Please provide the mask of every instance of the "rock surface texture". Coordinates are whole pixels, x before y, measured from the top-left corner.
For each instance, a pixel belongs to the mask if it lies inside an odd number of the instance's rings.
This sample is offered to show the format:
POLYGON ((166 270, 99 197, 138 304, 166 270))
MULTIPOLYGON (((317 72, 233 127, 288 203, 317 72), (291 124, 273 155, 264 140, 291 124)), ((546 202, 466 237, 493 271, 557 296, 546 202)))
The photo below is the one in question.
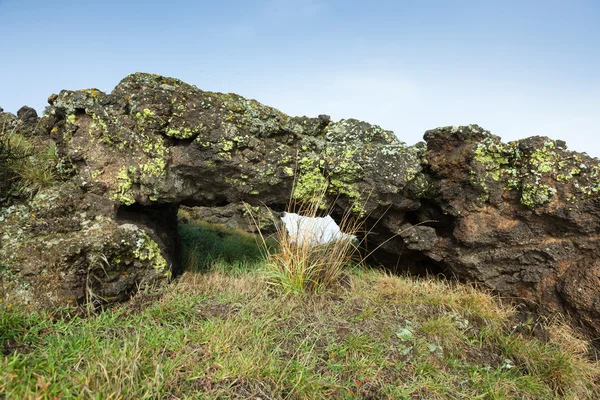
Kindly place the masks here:
POLYGON ((272 211, 268 207, 260 206, 253 207, 248 205, 232 203, 221 207, 188 207, 182 206, 185 216, 180 218, 180 222, 185 223, 192 221, 202 221, 223 226, 235 230, 240 230, 249 233, 255 234, 260 232, 264 235, 271 235, 277 233, 278 223, 282 224, 281 219, 285 213, 272 211))
POLYGON ((54 139, 63 162, 72 166, 70 175, 49 189, 40 190, 32 199, 0 209, 0 282, 4 301, 40 306, 62 305, 93 300, 114 301, 125 299, 142 285, 160 284, 178 271, 177 206, 221 207, 244 202, 283 211, 290 197, 303 201, 324 186, 334 219, 349 209, 365 219, 372 230, 366 242, 376 250, 373 259, 392 269, 443 272, 490 288, 503 295, 522 299, 539 310, 568 312, 592 332, 600 333, 600 252, 597 241, 600 233, 600 163, 584 154, 567 151, 565 143, 540 136, 506 144, 477 125, 441 128, 425 132, 425 142, 408 147, 391 132, 358 120, 331 121, 328 117, 291 117, 275 109, 236 95, 205 92, 175 79, 140 73, 127 76, 109 95, 97 90, 64 91, 49 98, 50 105, 40 119, 26 108, 20 121, 3 112, 2 118, 15 122, 15 128, 54 139))

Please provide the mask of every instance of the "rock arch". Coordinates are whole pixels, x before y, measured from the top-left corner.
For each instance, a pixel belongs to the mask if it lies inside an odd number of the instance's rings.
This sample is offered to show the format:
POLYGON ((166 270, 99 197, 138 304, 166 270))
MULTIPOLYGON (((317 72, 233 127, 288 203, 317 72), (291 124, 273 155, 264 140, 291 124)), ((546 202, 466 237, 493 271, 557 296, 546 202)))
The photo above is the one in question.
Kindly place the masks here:
POLYGON ((432 268, 446 271, 466 281, 479 282, 507 296, 518 297, 547 311, 570 311, 591 330, 600 333, 600 265, 598 261, 600 167, 597 159, 567 150, 564 142, 538 137, 507 143, 476 125, 440 128, 425 132, 425 142, 408 147, 391 132, 358 120, 331 121, 326 115, 315 118, 289 116, 273 108, 233 94, 209 93, 173 78, 137 73, 124 78, 109 95, 96 90, 63 91, 49 98, 50 105, 34 131, 54 139, 62 157, 74 166, 71 176, 62 183, 37 194, 32 201, 2 210, 0 225, 5 232, 0 252, 5 299, 42 306, 84 301, 90 287, 94 295, 110 301, 121 300, 137 286, 165 280, 177 268, 174 217, 178 204, 212 206, 243 202, 283 209, 291 195, 302 200, 316 188, 326 183, 334 219, 349 208, 367 218, 367 224, 374 227, 368 243, 380 247, 375 256, 381 262, 395 268, 399 258, 403 268, 432 268))

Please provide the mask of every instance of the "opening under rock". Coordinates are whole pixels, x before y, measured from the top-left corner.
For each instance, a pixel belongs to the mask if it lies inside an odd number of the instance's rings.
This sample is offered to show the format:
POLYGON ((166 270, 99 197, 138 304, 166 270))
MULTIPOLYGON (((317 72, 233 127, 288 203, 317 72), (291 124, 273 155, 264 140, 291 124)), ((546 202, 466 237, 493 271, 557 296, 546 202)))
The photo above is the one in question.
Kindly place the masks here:
MULTIPOLYGON (((374 266, 379 266, 395 274, 406 273, 418 276, 442 276, 448 278, 452 277, 446 266, 429 258, 420 252, 404 248, 399 256, 397 251, 386 250, 386 244, 374 250, 369 244, 368 237, 364 240, 354 235, 349 235, 341 231, 335 220, 331 216, 321 217, 313 217, 303 216, 293 213, 286 213, 282 219, 293 240, 309 240, 317 244, 321 244, 348 236, 363 242, 363 256, 366 262, 374 266)), ((417 224, 431 218, 429 214, 420 215, 407 213, 405 217, 408 223, 417 224)), ((445 233, 451 230, 451 220, 442 214, 443 221, 431 223, 442 227, 445 233)), ((399 241, 391 242, 395 247, 399 241)), ((361 232, 356 232, 360 236, 361 232)))
MULTIPOLYGON (((420 276, 436 276, 440 275, 451 278, 452 276, 444 265, 429 258, 421 252, 408 249, 400 237, 393 238, 388 229, 375 225, 369 235, 378 239, 369 241, 369 236, 364 241, 364 232, 356 232, 357 236, 349 235, 361 241, 364 248, 362 254, 368 264, 386 269, 394 274, 405 273, 420 276), (384 244, 378 247, 375 242, 384 244)), ((129 206, 121 206, 117 211, 117 221, 132 223, 143 228, 152 239, 156 241, 163 250, 172 266, 173 276, 183 273, 182 249, 178 226, 178 215, 179 205, 168 203, 145 205, 135 203, 129 206)), ((347 233, 342 232, 334 219, 330 216, 314 218, 286 212, 281 218, 292 238, 308 239, 318 244, 345 237, 347 233)), ((438 209, 426 206, 416 212, 406 214, 403 220, 414 225, 436 218, 435 222, 430 224, 441 237, 452 232, 452 220, 438 209)), ((198 207, 194 204, 185 204, 186 216, 193 208, 216 208, 217 220, 207 222, 225 226, 229 225, 222 220, 229 218, 248 218, 238 214, 242 211, 231 209, 234 204, 221 205, 213 207, 198 207)), ((257 232, 235 226, 250 233, 257 232)), ((207 220, 203 216, 194 219, 207 220)), ((181 221, 187 221, 186 217, 181 221)))
POLYGON ((121 223, 131 223, 143 228, 150 237, 156 242, 167 257, 167 262, 171 263, 173 276, 178 275, 183 272, 180 257, 181 244, 177 228, 178 224, 177 216, 179 204, 161 203, 149 205, 143 205, 135 203, 129 206, 121 205, 117 211, 116 220, 121 223))

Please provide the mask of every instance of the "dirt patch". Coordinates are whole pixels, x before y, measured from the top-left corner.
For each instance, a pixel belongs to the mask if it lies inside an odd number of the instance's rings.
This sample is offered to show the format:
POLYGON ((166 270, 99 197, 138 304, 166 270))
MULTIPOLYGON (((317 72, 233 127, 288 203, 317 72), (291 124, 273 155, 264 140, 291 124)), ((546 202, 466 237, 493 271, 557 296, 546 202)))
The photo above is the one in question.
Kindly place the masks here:
POLYGON ((274 397, 269 393, 273 391, 268 383, 257 381, 252 381, 240 378, 234 378, 230 379, 225 379, 216 385, 227 390, 229 400, 230 399, 241 399, 264 400, 279 399, 283 397, 274 397))
POLYGON ((124 303, 122 307, 126 309, 130 314, 138 314, 142 312, 149 307, 158 301, 164 296, 162 292, 149 293, 141 292, 131 298, 128 302, 124 303))
POLYGON ((12 339, 8 339, 3 342, 2 347, 2 354, 5 356, 15 353, 24 354, 29 354, 32 350, 31 346, 12 339))
POLYGON ((210 318, 214 318, 227 319, 230 315, 237 314, 241 309, 241 305, 239 304, 208 302, 210 303, 204 303, 199 306, 197 311, 200 315, 202 317, 206 319, 210 318))

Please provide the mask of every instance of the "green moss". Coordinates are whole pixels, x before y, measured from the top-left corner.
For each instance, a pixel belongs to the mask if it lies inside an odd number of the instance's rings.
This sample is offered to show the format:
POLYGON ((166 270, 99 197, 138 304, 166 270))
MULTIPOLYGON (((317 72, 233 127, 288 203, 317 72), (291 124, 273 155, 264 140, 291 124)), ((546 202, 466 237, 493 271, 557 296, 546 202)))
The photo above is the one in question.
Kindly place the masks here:
POLYGON ((127 140, 122 133, 122 128, 118 119, 112 118, 109 114, 105 112, 103 117, 91 111, 88 115, 92 117, 92 122, 89 126, 88 132, 92 143, 100 143, 105 144, 113 149, 122 150, 120 151, 133 148, 132 143, 127 140))
POLYGON ((243 146, 247 145, 247 144, 249 137, 250 136, 246 135, 244 136, 236 136, 232 139, 238 146, 243 146))
POLYGON ((531 208, 535 208, 539 206, 550 202, 552 198, 556 193, 556 189, 543 184, 534 185, 530 184, 523 185, 521 196, 521 204, 531 208))
POLYGON ((544 173, 548 173, 553 171, 557 169, 556 162, 556 153, 550 150, 554 147, 544 147, 533 152, 530 158, 532 166, 536 168, 538 172, 544 173))
POLYGON ((142 177, 159 177, 165 175, 166 161, 160 158, 155 158, 147 163, 140 165, 140 169, 142 173, 142 177))
POLYGON ((168 148, 165 146, 164 141, 160 136, 155 136, 151 137, 144 136, 142 139, 142 149, 145 154, 152 156, 164 157, 168 155, 168 148))
POLYGON ((104 131, 108 131, 108 127, 107 125, 97 114, 93 113, 92 114, 92 118, 95 125, 100 127, 104 131))
POLYGON ((478 144, 474 154, 474 160, 483 166, 486 171, 486 176, 491 176, 495 181, 499 180, 504 168, 509 162, 504 144, 500 142, 495 142, 488 140, 478 144))
POLYGON ((307 157, 305 157, 300 160, 299 167, 299 175, 295 185, 292 197, 299 200, 308 201, 325 191, 327 187, 327 181, 321 172, 317 162, 307 157))
POLYGON ((91 177, 93 179, 95 179, 101 175, 102 175, 103 171, 101 170, 94 170, 93 172, 92 170, 91 177))
POLYGON ((149 161, 140 165, 140 169, 142 173, 142 179, 145 180, 144 178, 159 177, 166 175, 166 168, 169 151, 167 147, 165 146, 164 141, 160 136, 154 136, 150 137, 145 137, 142 147, 143 152, 149 157, 149 161))
POLYGON ((283 168, 284 173, 288 176, 292 176, 294 175, 294 171, 291 167, 287 167, 287 166, 283 168))
POLYGON ((156 272, 163 273, 170 276, 170 272, 168 269, 167 263, 165 259, 162 255, 159 247, 157 243, 149 237, 146 233, 142 233, 142 235, 137 239, 134 251, 134 257, 143 261, 150 261, 156 272))
MULTIPOLYGON (((327 177, 322 173, 326 162, 322 158, 318 160, 312 159, 308 157, 304 157, 299 161, 298 174, 292 197, 295 199, 303 201, 321 201, 321 197, 326 192, 333 195, 342 195, 348 197, 352 205, 352 211, 363 215, 364 211, 363 205, 364 201, 362 194, 355 183, 359 178, 360 166, 348 158, 340 162, 332 169, 327 177)), ((293 176, 293 171, 290 167, 285 167, 286 175, 293 176)), ((322 208, 326 209, 328 206, 326 201, 322 201, 322 208)), ((328 157, 331 158, 331 152, 328 157)))
MULTIPOLYGON (((471 170, 471 183, 483 190, 479 201, 487 201, 489 197, 488 185, 492 184, 492 180, 487 180, 488 176, 495 181, 504 181, 504 190, 521 190, 521 203, 531 208, 535 208, 550 202, 556 191, 551 181, 568 181, 581 173, 582 167, 573 164, 578 161, 568 154, 560 153, 555 141, 548 140, 541 146, 530 153, 520 151, 520 145, 522 141, 505 144, 491 136, 479 142, 474 152, 473 160, 486 170, 483 176, 479 170, 471 170)), ((576 182, 574 187, 578 187, 576 182)))
POLYGON ((354 174, 355 171, 351 169, 347 171, 347 175, 339 172, 330 176, 330 186, 329 191, 338 194, 344 195, 348 197, 352 205, 352 211, 361 215, 364 213, 364 201, 362 193, 358 188, 355 182, 357 178, 354 174))
POLYGON ((75 114, 70 114, 67 118, 68 122, 72 124, 75 124, 76 120, 76 118, 75 114))
POLYGON ((233 141, 225 139, 226 138, 220 138, 219 141, 219 143, 223 152, 227 152, 231 151, 234 148, 235 144, 233 141))
POLYGON ((427 176, 428 175, 422 174, 416 174, 412 181, 412 185, 415 189, 415 193, 421 198, 427 198, 431 193, 432 186, 430 181, 427 176))
POLYGON ((133 181, 130 176, 130 172, 131 174, 135 173, 136 169, 135 167, 122 167, 116 177, 118 183, 117 192, 113 195, 113 199, 118 201, 123 204, 128 205, 135 203, 135 198, 131 189, 133 185, 133 181))
POLYGON ((181 129, 177 129, 171 128, 167 129, 166 134, 167 136, 174 137, 181 139, 188 139, 194 136, 195 132, 191 129, 187 127, 185 127, 181 129))
POLYGON ((560 173, 556 175, 556 180, 559 181, 568 181, 572 179, 576 176, 581 174, 581 169, 576 167, 573 167, 568 171, 564 173, 560 173))
POLYGON ((344 151, 343 156, 346 160, 350 160, 352 159, 354 155, 358 153, 358 149, 348 149, 344 151))
POLYGON ((331 179, 330 184, 330 191, 345 195, 351 200, 352 207, 352 211, 362 216, 363 216, 365 212, 364 207, 364 200, 361 192, 360 192, 355 184, 351 184, 335 179, 331 179))
POLYGON ((195 139, 203 148, 207 148, 212 146, 213 144, 213 143, 209 141, 205 141, 200 136, 195 139))
POLYGON ((143 120, 147 119, 156 115, 155 112, 147 108, 145 108, 142 113, 138 112, 136 114, 136 118, 143 120))
MULTIPOLYGON (((364 200, 361 192, 355 183, 360 179, 360 174, 362 170, 362 166, 353 159, 360 153, 359 148, 345 148, 337 146, 338 147, 329 147, 326 151, 326 155, 327 163, 330 167, 329 181, 330 185, 329 191, 333 194, 338 195, 343 195, 349 198, 352 205, 352 211, 362 215, 364 212, 364 200)), ((323 168, 325 164, 325 160, 320 160, 320 167, 323 168)))

